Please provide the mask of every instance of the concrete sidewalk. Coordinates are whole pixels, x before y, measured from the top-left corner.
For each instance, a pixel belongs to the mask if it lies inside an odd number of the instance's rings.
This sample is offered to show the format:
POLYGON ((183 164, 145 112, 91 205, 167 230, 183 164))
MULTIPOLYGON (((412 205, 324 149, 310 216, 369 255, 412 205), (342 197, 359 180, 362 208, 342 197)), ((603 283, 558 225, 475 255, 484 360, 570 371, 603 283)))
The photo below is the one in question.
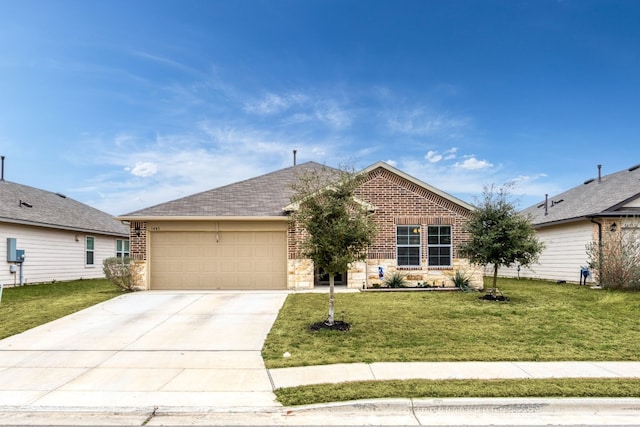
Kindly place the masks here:
POLYGON ((436 380, 455 379, 533 379, 556 378, 640 378, 640 362, 581 362, 568 361, 564 362, 420 362, 398 363, 374 363, 370 364, 360 363, 269 369, 269 373, 275 388, 291 387, 314 384, 356 381, 426 379, 436 380))

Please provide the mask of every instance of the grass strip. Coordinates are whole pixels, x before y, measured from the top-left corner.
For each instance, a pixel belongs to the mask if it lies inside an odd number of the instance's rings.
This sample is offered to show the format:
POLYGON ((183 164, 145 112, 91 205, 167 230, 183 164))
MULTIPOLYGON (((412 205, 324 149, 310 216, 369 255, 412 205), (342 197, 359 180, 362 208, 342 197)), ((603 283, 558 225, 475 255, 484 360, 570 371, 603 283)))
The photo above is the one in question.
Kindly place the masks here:
POLYGON ((22 286, 3 289, 2 299, 0 303, 0 339, 19 333, 94 305, 124 293, 104 279, 86 279, 81 280, 22 286))
POLYGON ((324 384, 275 389, 275 393, 279 401, 285 406, 307 405, 311 404, 366 399, 389 398, 412 398, 509 397, 556 397, 560 398, 575 397, 640 397, 640 379, 566 379, 519 379, 497 380, 405 380, 353 382, 334 384, 324 384))

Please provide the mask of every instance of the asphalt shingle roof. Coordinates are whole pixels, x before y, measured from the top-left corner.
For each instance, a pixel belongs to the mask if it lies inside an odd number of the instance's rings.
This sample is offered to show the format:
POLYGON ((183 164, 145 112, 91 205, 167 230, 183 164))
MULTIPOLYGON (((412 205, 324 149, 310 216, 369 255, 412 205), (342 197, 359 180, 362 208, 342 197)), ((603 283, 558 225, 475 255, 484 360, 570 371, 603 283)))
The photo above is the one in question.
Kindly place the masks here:
POLYGON ((112 235, 129 236, 129 227, 114 219, 111 215, 58 193, 51 192, 7 181, 0 181, 0 222, 16 223, 77 231, 112 235))
POLYGON ((538 225, 575 220, 581 218, 614 214, 624 215, 629 214, 640 214, 637 210, 632 209, 620 210, 622 205, 640 197, 640 167, 635 166, 628 169, 607 175, 602 176, 600 181, 596 178, 588 180, 584 183, 562 193, 548 198, 547 212, 545 216, 544 200, 522 211, 530 216, 534 225, 538 225))
POLYGON ((308 162, 299 165, 293 166, 260 176, 188 196, 123 215, 122 218, 171 217, 205 216, 222 217, 226 216, 235 217, 266 217, 285 216, 284 208, 290 204, 290 199, 294 192, 291 186, 302 175, 311 170, 329 170, 333 169, 314 162, 308 162))

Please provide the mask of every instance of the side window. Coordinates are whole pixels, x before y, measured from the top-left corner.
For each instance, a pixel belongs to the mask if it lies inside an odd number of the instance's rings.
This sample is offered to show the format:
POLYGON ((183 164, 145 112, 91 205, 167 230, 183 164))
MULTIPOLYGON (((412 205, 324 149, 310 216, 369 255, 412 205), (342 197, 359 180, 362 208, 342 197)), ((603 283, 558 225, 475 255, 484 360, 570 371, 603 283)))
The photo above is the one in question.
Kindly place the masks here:
POLYGON ((129 257, 130 255, 129 244, 129 240, 117 239, 116 242, 116 257, 120 258, 129 257))
POLYGON ((452 266, 452 249, 451 226, 447 225, 448 226, 428 226, 428 237, 427 241, 428 261, 429 266, 452 266))
POLYGON ((421 230, 419 225, 415 225, 411 226, 397 226, 397 265, 400 267, 419 267, 421 258, 421 230))
POLYGON ((90 236, 86 236, 85 260, 85 262, 86 266, 93 266, 94 264, 95 239, 94 237, 90 236))

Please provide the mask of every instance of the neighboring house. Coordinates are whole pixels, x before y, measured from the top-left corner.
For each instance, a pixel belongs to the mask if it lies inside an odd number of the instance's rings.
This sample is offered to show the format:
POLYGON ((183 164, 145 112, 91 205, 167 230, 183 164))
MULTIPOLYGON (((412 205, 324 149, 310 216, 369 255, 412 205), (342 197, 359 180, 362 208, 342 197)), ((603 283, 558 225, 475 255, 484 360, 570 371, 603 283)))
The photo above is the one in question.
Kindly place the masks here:
POLYGON ((102 266, 103 259, 116 256, 128 256, 129 242, 129 227, 116 220, 110 215, 60 194, 6 181, 3 176, 0 182, 0 258, 5 264, 0 270, 0 282, 4 285, 20 284, 20 263, 15 261, 15 249, 24 250, 23 273, 23 283, 38 283, 104 277, 102 266))
MULTIPOLYGON (((519 272, 520 277, 535 278, 580 283, 581 268, 588 268, 587 245, 592 244, 598 245, 608 233, 622 232, 636 226, 636 220, 640 215, 640 164, 628 169, 607 175, 601 176, 601 167, 598 165, 598 177, 591 179, 563 193, 547 198, 543 201, 522 211, 532 219, 538 238, 546 245, 538 262, 529 268, 522 267, 519 272)), ((499 272, 501 276, 514 277, 518 276, 517 265, 510 268, 501 268, 499 272)), ((587 281, 592 282, 594 276, 590 274, 587 281)))
MULTIPOLYGON (((295 232, 286 209, 291 204, 292 184, 305 172, 326 168, 319 164, 310 162, 137 211, 117 218, 131 223, 131 256, 144 266, 145 287, 152 289, 308 289, 323 283, 323 278, 308 259, 303 259, 297 244, 295 232)), ((358 288, 380 282, 379 267, 386 276, 399 269, 414 283, 451 284, 447 279, 457 267, 474 276, 474 285, 482 287, 482 269, 472 270, 466 261, 457 258, 457 245, 467 237, 461 229, 473 207, 380 161, 364 170, 366 177, 355 196, 372 207, 372 214, 380 229, 366 262, 356 263, 340 278, 340 284, 358 288)))

